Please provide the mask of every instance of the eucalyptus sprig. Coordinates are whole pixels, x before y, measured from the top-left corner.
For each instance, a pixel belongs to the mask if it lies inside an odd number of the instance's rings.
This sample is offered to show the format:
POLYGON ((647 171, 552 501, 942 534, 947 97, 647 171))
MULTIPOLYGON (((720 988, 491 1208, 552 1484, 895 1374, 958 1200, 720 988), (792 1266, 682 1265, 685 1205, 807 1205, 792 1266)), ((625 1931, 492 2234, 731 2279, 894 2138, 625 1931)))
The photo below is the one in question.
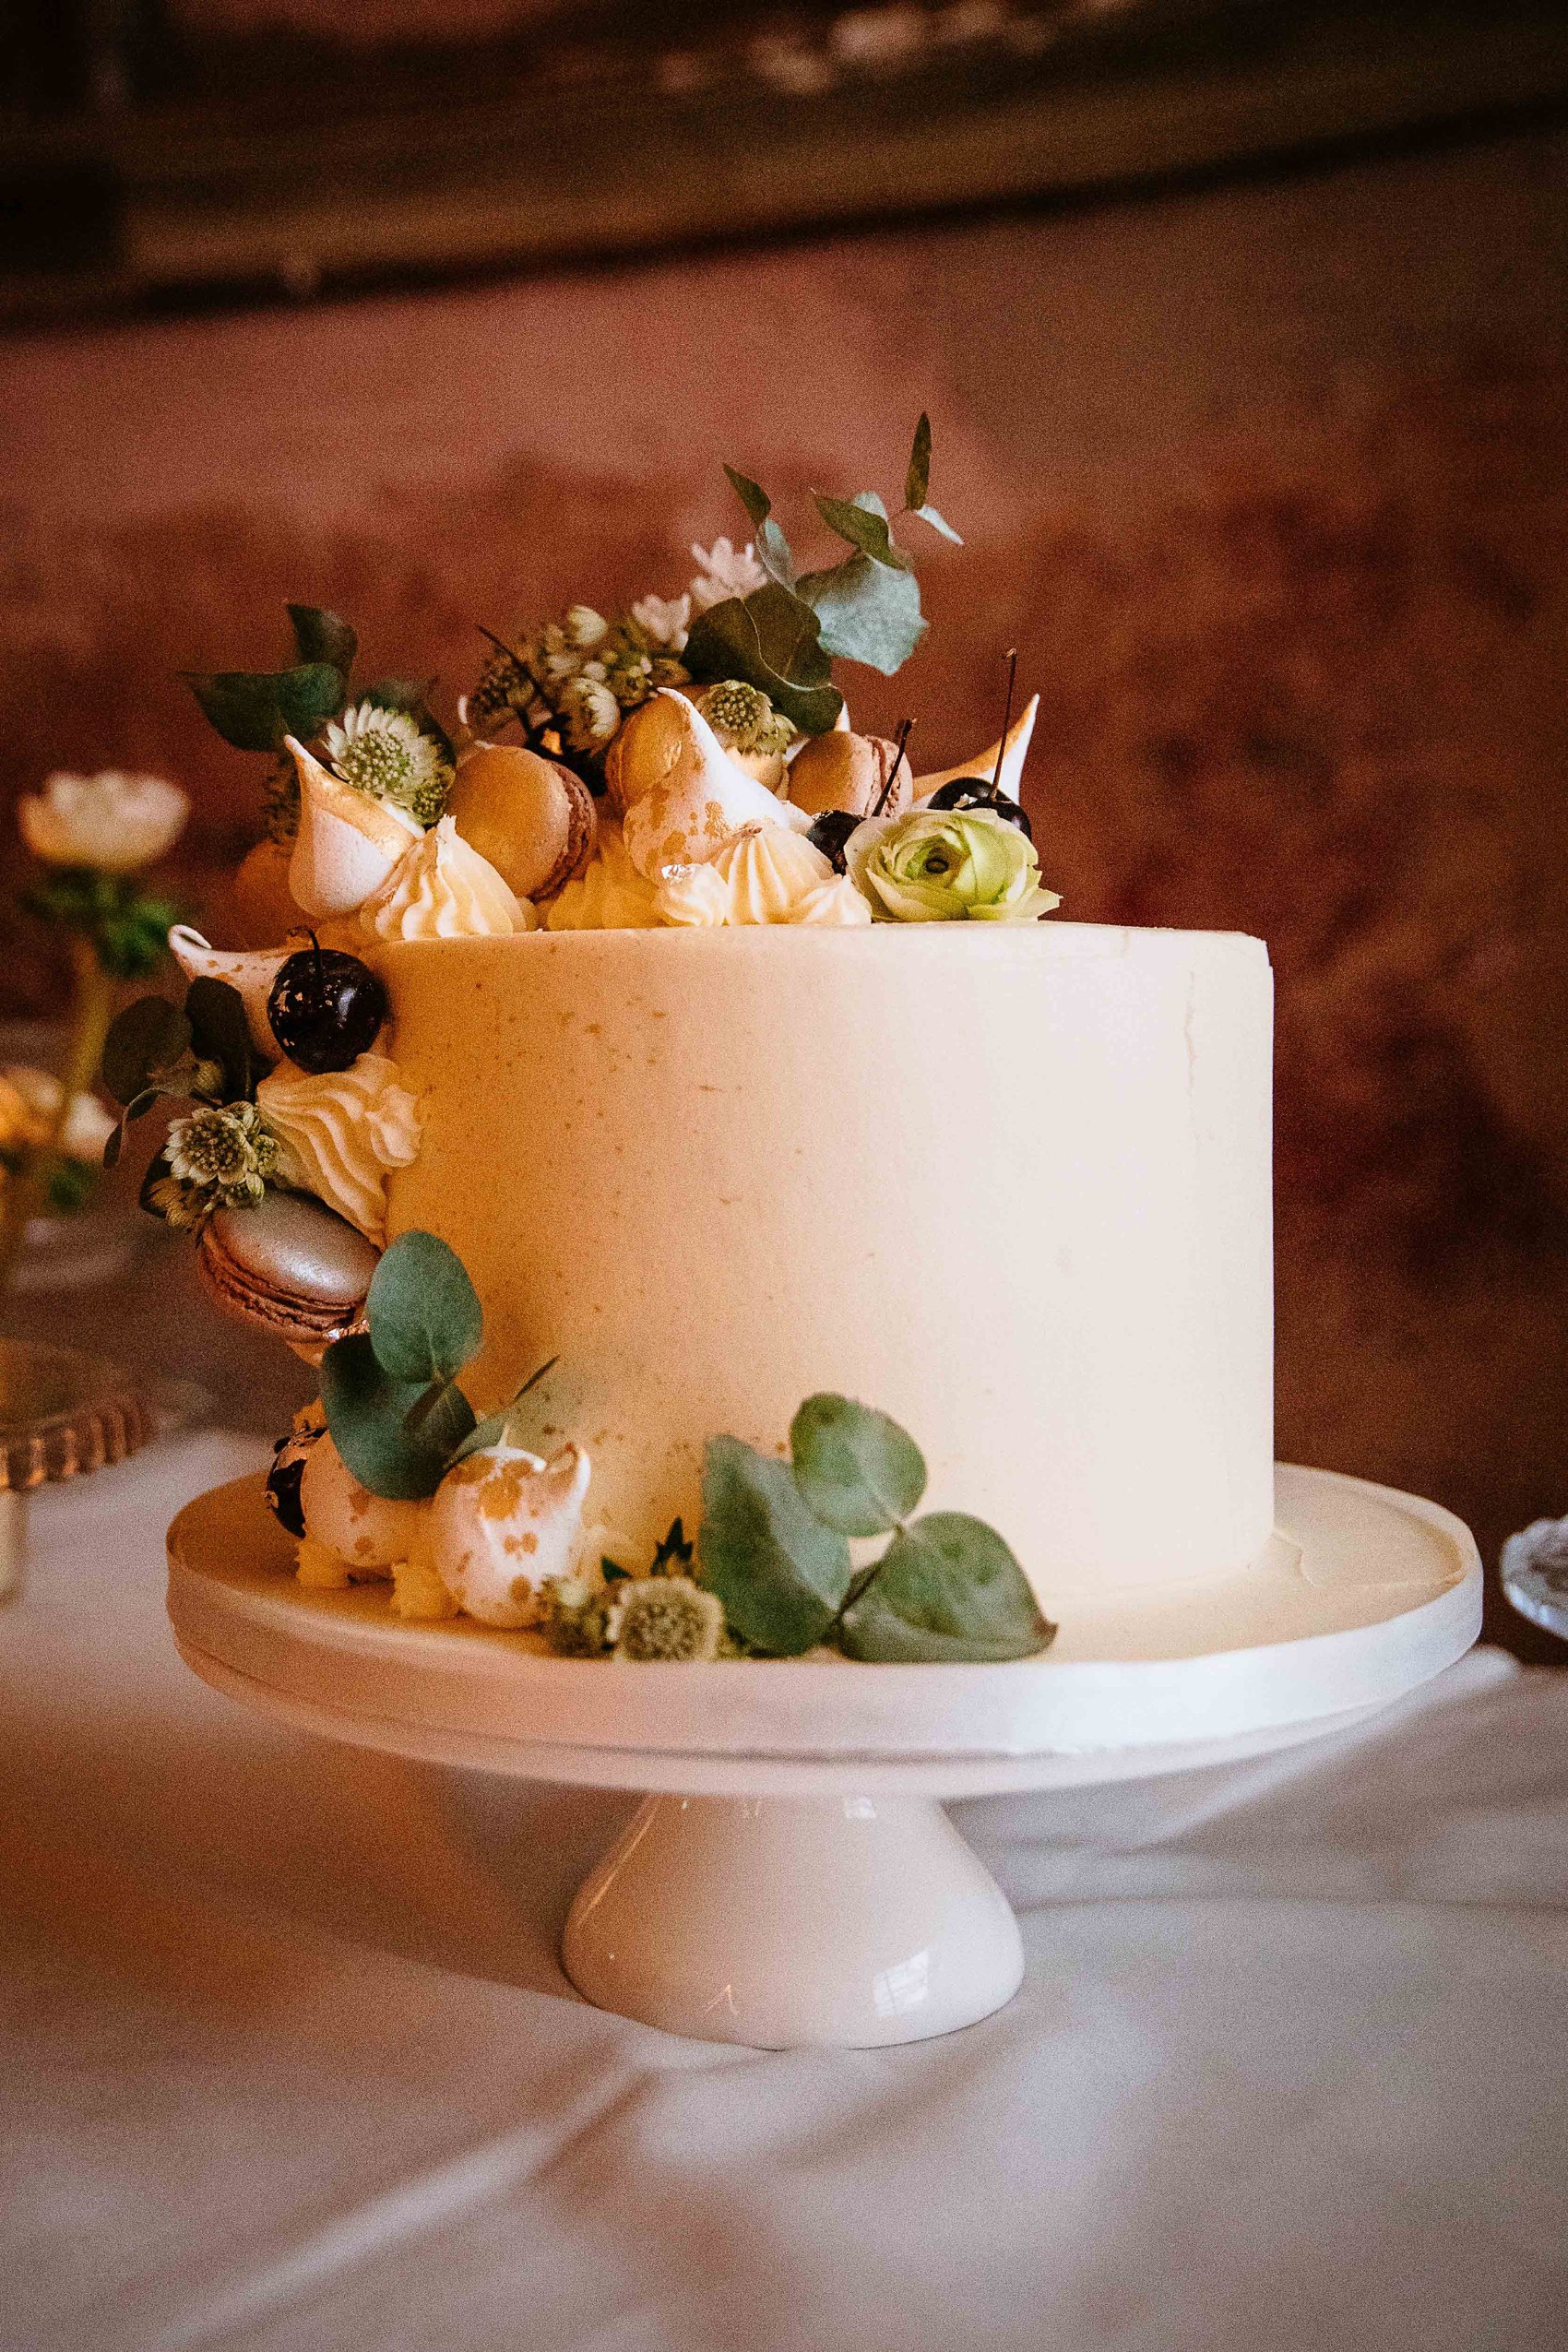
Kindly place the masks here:
MULTIPOLYGON (((724 469, 753 526, 755 551, 768 581, 743 598, 729 598, 700 615, 691 628, 683 658, 695 679, 705 683, 737 677, 759 688, 805 733, 826 732, 836 721, 843 701, 831 681, 831 660, 837 658, 857 661, 891 676, 913 652, 926 631, 911 556, 894 538, 887 508, 876 492, 862 491, 849 498, 813 493, 819 517, 851 551, 832 566, 800 573, 789 540, 774 516, 771 499, 755 481, 727 465, 724 469)), ((914 434, 902 510, 956 545, 963 542, 929 501, 932 440, 929 418, 922 412, 914 434)))
POLYGON ((188 1099, 215 1106, 255 1101, 257 1082, 270 1065, 255 1051, 240 992, 228 983, 201 975, 189 983, 183 1009, 159 994, 138 999, 121 1010, 108 1028, 100 1069, 103 1083, 122 1110, 120 1123, 105 1146, 104 1165, 113 1169, 122 1154, 126 1129, 162 1099, 188 1099))
POLYGON ((707 1446, 698 1559, 702 1585, 721 1598, 730 1626, 753 1651, 772 1657, 796 1656, 825 1643, 858 1660, 882 1662, 996 1662, 1039 1654, 1054 1637, 1016 1559, 994 1529, 964 1513, 940 1512, 911 1519, 927 1484, 926 1464, 912 1438, 891 1418, 841 1396, 823 1392, 805 1400, 791 1422, 790 1462, 766 1456, 731 1436, 715 1437, 707 1446), (849 1538, 890 1535, 881 1559, 855 1573, 849 1538))
POLYGON ((350 686, 358 649, 357 632, 345 618, 327 609, 291 602, 286 606, 298 659, 289 669, 274 671, 181 672, 211 725, 225 741, 241 751, 270 754, 279 765, 273 784, 285 833, 297 822, 297 783, 283 747, 287 736, 307 742, 317 737, 354 701, 409 717, 438 747, 447 762, 454 756, 451 741, 428 707, 431 682, 387 677, 362 687, 350 686))
POLYGON ((455 1377, 483 1346, 483 1316, 480 1301, 457 1255, 434 1235, 413 1229, 391 1242, 377 1265, 365 1301, 366 1331, 334 1342, 323 1358, 321 1393, 329 1431, 348 1469, 371 1491, 390 1500, 422 1500, 433 1494, 446 1472, 468 1455, 501 1442, 512 1409, 552 1369, 555 1359, 540 1367, 500 1410, 480 1420, 455 1377))

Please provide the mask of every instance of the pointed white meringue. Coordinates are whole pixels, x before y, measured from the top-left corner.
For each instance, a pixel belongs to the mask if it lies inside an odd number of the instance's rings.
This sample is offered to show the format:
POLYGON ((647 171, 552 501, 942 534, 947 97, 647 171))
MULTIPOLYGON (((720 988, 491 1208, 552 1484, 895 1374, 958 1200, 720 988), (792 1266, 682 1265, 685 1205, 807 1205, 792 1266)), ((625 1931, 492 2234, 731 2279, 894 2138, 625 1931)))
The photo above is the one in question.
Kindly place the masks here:
POLYGON ((548 1461, 505 1442, 473 1453, 445 1476, 431 1504, 430 1557, 445 1586, 464 1610, 489 1626, 525 1627, 538 1619, 544 1583, 572 1572, 582 1545, 584 1504, 592 1467, 585 1450, 569 1443, 548 1461))
POLYGON ((683 694, 662 687, 629 716, 617 740, 616 789, 624 810, 623 836, 631 862, 645 878, 656 881, 667 867, 705 862, 747 824, 787 825, 797 831, 809 829, 810 819, 791 808, 730 759, 708 723, 683 694))
POLYGON ((989 783, 996 771, 999 754, 1002 759, 997 787, 1003 794, 1016 800, 1038 711, 1039 695, 1033 696, 1008 730, 1004 745, 999 739, 968 760, 945 770, 920 776, 914 779, 912 806, 920 810, 928 805, 931 796, 944 785, 963 778, 976 777, 989 783))
POLYGON ((423 830, 413 818, 353 789, 333 775, 297 740, 288 736, 285 743, 294 761, 301 790, 300 823, 289 872, 290 888, 297 905, 307 914, 317 918, 350 913, 378 888, 423 830))
POLYGON ((224 951, 213 948, 201 933, 189 925, 173 925, 169 933, 169 949, 187 979, 206 977, 221 980, 236 989, 243 1000, 252 1042, 269 1061, 277 1059, 283 1051, 274 1036, 267 1016, 267 1002, 272 983, 282 962, 295 950, 289 945, 259 950, 224 951))

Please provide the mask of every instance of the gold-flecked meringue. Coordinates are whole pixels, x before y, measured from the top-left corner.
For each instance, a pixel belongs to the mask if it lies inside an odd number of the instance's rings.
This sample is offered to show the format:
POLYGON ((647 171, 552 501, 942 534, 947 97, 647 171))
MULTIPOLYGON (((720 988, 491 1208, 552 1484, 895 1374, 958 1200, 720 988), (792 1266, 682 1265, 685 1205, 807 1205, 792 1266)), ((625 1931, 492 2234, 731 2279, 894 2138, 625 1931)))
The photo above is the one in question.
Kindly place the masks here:
POLYGON ((489 1625, 517 1629, 537 1621, 545 1582, 571 1572, 582 1545, 584 1503, 590 1478, 590 1458, 576 1443, 568 1443, 548 1461, 524 1449, 504 1443, 475 1451, 446 1473, 430 1506, 429 1557, 446 1588, 468 1614, 489 1625))
POLYGON ((301 1476, 299 1500, 307 1538, 329 1550, 352 1573, 366 1574, 389 1571, 395 1563, 417 1556, 425 1547, 429 1504, 417 1502, 387 1500, 366 1490, 345 1465, 330 1434, 324 1432, 309 1449, 301 1476))
POLYGON ((658 927, 659 919, 653 908, 654 889, 631 862, 618 824, 600 816, 595 850, 580 876, 569 882, 548 907, 543 920, 549 931, 590 930, 658 927))
POLYGON ((665 878, 655 897, 655 905, 666 924, 689 926, 712 924, 744 925, 787 923, 794 920, 794 909, 808 892, 833 879, 831 861, 802 835, 776 826, 748 825, 711 860, 694 867, 683 867, 665 878))
POLYGON ((495 867, 464 838, 448 814, 410 848, 405 857, 360 910, 361 928, 371 937, 386 941, 508 935, 535 929, 536 918, 531 904, 517 897, 495 867))
POLYGON ((910 803, 916 808, 924 808, 932 794, 946 783, 973 777, 990 783, 1001 756, 998 788, 1003 795, 1016 800, 1039 707, 1039 695, 1032 697, 1008 731, 1004 743, 998 739, 968 760, 944 770, 922 775, 914 779, 910 803))
POLYGON ((234 987, 243 1000, 252 1042, 267 1060, 276 1060, 282 1051, 272 1032, 267 1016, 268 995, 278 969, 292 950, 288 946, 227 952, 214 948, 199 932, 185 924, 172 926, 168 936, 169 949, 186 978, 209 977, 234 987))
POLYGON ((752 823, 809 829, 810 818, 780 800, 731 760, 706 720, 688 699, 674 689, 661 688, 629 716, 617 740, 616 789, 624 809, 624 843, 636 869, 654 882, 667 867, 705 862, 744 826, 752 823))
POLYGON ((350 913, 376 890, 422 834, 415 819, 355 790, 330 773, 301 742, 290 736, 285 743, 294 761, 301 790, 300 823, 289 870, 289 885, 296 905, 310 916, 317 918, 350 913))
POLYGON ((399 1083, 398 1065, 386 1056, 367 1051, 344 1071, 310 1075, 284 1063, 257 1087, 257 1108, 281 1146, 279 1174, 284 1182, 315 1194, 379 1247, 386 1234, 385 1181, 388 1170, 410 1165, 419 1154, 420 1119, 417 1099, 399 1083))

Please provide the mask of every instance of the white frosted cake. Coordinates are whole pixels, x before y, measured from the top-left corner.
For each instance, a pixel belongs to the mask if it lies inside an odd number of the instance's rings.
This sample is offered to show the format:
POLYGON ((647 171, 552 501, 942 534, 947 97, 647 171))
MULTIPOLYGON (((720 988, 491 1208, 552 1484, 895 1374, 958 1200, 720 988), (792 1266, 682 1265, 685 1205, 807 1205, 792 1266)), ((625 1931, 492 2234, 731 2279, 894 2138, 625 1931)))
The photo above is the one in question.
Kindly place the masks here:
MULTIPOLYGON (((1075 1604, 1233 1575, 1263 1552, 1272 1529, 1270 966, 1256 939, 1060 922, 1018 793, 1037 705, 1013 719, 1014 657, 997 741, 959 766, 913 774, 907 744, 853 731, 831 659, 895 671, 924 632, 911 563, 874 493, 814 503, 848 555, 801 573, 762 490, 731 472, 756 540, 702 551, 689 589, 608 618, 583 605, 494 650, 451 736, 406 682, 350 688, 356 636, 338 615, 291 606, 298 666, 195 680, 208 716, 241 748, 277 750, 275 826, 239 877, 252 944, 230 949, 176 932, 188 998, 131 1006, 113 1030, 105 1072, 132 1116, 170 1091, 191 1098, 148 1180, 146 1205, 196 1234, 208 1291, 321 1366, 322 1397, 281 1443, 268 1493, 315 1589, 379 1578, 398 1615, 434 1621, 459 1612, 578 1660, 799 1656, 826 1646, 859 1662, 1000 1662, 1039 1654, 1075 1604)), ((928 497, 930 430, 920 422, 902 511, 951 540, 928 497)))
POLYGON ((636 1545, 649 1547, 677 1514, 696 1525, 704 1441, 720 1429, 773 1451, 802 1396, 825 1388, 872 1400, 921 1437, 936 1506, 980 1512, 1005 1534, 1050 1613, 1087 1587, 1162 1584, 1234 1569, 1257 1555, 1272 1529, 1271 977, 1264 946, 1250 937, 1053 924, 603 932, 397 945, 380 950, 399 1072, 424 1105, 419 1158, 389 1182, 389 1228, 438 1233, 467 1265, 486 1310, 486 1347, 472 1384, 486 1407, 550 1355, 548 1434, 579 1432, 594 1461, 596 1509, 636 1545))

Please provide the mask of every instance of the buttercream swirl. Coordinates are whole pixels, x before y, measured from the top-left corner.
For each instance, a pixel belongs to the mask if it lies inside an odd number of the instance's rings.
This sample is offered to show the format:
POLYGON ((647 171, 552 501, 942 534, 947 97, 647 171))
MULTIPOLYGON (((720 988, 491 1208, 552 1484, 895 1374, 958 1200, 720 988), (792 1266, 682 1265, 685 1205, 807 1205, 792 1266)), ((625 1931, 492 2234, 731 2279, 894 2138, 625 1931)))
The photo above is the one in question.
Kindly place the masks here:
POLYGON ((869 926, 873 919, 868 901, 847 875, 835 875, 806 892, 796 903, 790 920, 797 925, 846 928, 869 926))
POLYGON ((417 1099, 399 1083, 397 1064, 386 1056, 367 1051, 344 1071, 311 1075, 285 1063, 257 1086, 257 1108, 282 1148, 278 1175, 287 1185, 314 1194, 379 1247, 386 1237, 385 1182, 387 1171, 411 1164, 418 1155, 421 1122, 417 1099))
POLYGON ((597 846, 580 877, 567 883, 551 905, 545 918, 547 929, 556 931, 659 927, 652 885, 636 869, 627 852, 619 828, 600 813, 597 846))
POLYGON ((533 930, 537 920, 530 903, 517 898, 498 871, 457 833, 454 818, 445 815, 409 849, 380 888, 361 909, 361 924, 371 936, 386 941, 505 935, 533 930))
POLYGON ((666 925, 688 928, 719 927, 727 923, 731 891, 712 864, 683 864, 667 869, 652 901, 656 920, 666 925))
POLYGON ((708 861, 681 868, 666 875, 654 899, 663 921, 690 927, 718 923, 734 926, 789 923, 806 895, 835 879, 830 861, 803 836, 778 825, 746 826, 708 861))

